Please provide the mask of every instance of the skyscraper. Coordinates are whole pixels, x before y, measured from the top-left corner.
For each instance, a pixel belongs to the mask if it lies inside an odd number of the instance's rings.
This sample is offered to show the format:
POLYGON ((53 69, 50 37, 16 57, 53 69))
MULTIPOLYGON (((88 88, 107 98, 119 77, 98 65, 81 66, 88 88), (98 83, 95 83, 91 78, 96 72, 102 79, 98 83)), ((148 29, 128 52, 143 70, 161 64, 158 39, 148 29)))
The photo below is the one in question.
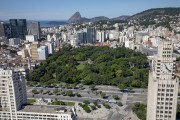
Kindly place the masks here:
POLYGON ((40 30, 41 32, 40 27, 40 23, 38 22, 31 21, 30 23, 29 30, 28 34, 31 35, 37 35, 39 40, 40 37, 40 32, 41 34, 40 30))
POLYGON ((175 71, 175 63, 176 59, 173 55, 173 46, 171 41, 161 41, 158 47, 158 52, 156 56, 152 59, 152 62, 151 69, 149 73, 148 95, 147 116, 147 120, 176 120, 176 116, 177 100, 178 93, 179 79, 174 75, 175 71))
POLYGON ((10 19, 11 33, 11 37, 16 38, 25 39, 25 35, 27 35, 27 28, 26 19, 10 19))
POLYGON ((1 22, 0 25, 0 37, 4 36, 8 38, 8 40, 11 36, 11 28, 9 23, 5 23, 1 22))
POLYGON ((95 43, 96 41, 96 29, 93 27, 89 28, 87 28, 87 43, 95 43))

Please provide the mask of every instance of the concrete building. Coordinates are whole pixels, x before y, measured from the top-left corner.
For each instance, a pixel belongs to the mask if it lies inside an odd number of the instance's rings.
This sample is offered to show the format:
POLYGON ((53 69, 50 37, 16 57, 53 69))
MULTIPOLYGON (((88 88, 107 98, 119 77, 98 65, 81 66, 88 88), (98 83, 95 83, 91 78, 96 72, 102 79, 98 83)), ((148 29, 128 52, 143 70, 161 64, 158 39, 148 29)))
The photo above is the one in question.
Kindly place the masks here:
POLYGON ((38 60, 38 52, 39 42, 33 42, 31 45, 31 56, 33 60, 38 60))
POLYGON ((106 35, 105 31, 99 31, 101 32, 97 32, 97 40, 99 40, 99 42, 105 42, 106 36, 106 35))
POLYGON ((38 41, 38 36, 36 35, 26 35, 26 41, 30 42, 34 42, 38 41))
POLYGON ((92 28, 87 28, 87 43, 95 43, 96 41, 96 30, 93 26, 92 28))
POLYGON ((48 56, 48 47, 46 46, 40 46, 38 49, 38 60, 46 60, 46 59, 48 56))
POLYGON ((0 119, 3 120, 77 120, 76 109, 73 107, 72 109, 68 109, 64 107, 54 106, 47 106, 39 105, 41 106, 35 105, 26 105, 27 101, 26 90, 25 79, 23 75, 22 75, 20 71, 12 69, 2 69, 1 67, 0 72, 0 119))
POLYGON ((40 26, 40 22, 31 21, 29 26, 29 30, 28 34, 31 35, 36 35, 39 40, 41 31, 40 26))
POLYGON ((76 47, 78 46, 78 39, 76 38, 72 39, 70 41, 71 46, 76 47))
POLYGON ((18 38, 12 38, 10 39, 9 40, 9 46, 15 46, 19 45, 21 40, 18 38))
POLYGON ((11 29, 10 24, 2 22, 0 24, 0 37, 4 37, 3 36, 8 38, 8 40, 11 36, 11 29))
POLYGON ((54 52, 55 47, 54 46, 54 42, 48 42, 44 44, 48 47, 48 54, 54 54, 55 50, 54 52))
POLYGON ((27 26, 26 19, 10 19, 11 32, 11 36, 12 38, 16 38, 25 39, 25 35, 27 35, 27 26))
POLYGON ((174 75, 175 71, 175 63, 176 59, 173 55, 173 46, 171 41, 161 41, 158 47, 158 52, 156 56, 152 59, 152 63, 150 72, 149 73, 148 95, 147 112, 147 120, 176 120, 176 116, 177 100, 178 93, 179 79, 174 75))

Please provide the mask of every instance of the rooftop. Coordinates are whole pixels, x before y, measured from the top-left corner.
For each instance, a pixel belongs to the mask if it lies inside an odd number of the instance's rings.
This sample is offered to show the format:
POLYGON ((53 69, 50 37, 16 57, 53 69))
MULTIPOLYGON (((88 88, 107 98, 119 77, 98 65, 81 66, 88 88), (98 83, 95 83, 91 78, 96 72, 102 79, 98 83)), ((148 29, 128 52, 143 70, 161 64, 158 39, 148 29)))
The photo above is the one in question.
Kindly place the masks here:
POLYGON ((51 106, 47 105, 49 106, 43 105, 25 105, 27 106, 22 106, 22 109, 18 111, 21 112, 30 112, 45 113, 57 113, 61 114, 62 113, 71 114, 72 112, 71 108, 69 106, 69 108, 62 106, 51 106))

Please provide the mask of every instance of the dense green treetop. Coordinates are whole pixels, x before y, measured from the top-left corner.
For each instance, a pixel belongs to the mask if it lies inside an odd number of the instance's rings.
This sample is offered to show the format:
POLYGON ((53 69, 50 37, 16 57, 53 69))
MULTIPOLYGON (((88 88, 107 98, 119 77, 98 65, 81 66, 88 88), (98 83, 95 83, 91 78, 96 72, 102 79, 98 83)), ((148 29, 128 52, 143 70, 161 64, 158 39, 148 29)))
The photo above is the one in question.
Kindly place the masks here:
POLYGON ((145 55, 123 47, 115 48, 115 49, 107 47, 86 46, 82 46, 79 48, 73 48, 70 46, 65 46, 60 52, 56 53, 48 58, 47 60, 40 64, 40 66, 34 70, 30 72, 29 76, 27 78, 28 81, 35 83, 39 82, 47 85, 52 84, 56 84, 62 82, 69 83, 67 84, 82 83, 88 85, 101 85, 99 84, 106 85, 114 85, 119 87, 122 89, 130 87, 147 87, 148 68, 148 64, 147 59, 145 55))

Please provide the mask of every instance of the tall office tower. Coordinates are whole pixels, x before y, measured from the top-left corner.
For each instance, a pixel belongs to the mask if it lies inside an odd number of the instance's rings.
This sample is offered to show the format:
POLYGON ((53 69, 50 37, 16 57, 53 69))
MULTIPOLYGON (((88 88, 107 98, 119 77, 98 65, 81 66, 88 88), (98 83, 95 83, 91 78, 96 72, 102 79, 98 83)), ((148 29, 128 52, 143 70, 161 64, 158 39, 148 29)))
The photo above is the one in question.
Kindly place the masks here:
POLYGON ((31 45, 31 56, 33 60, 38 60, 38 52, 39 42, 33 42, 31 45))
POLYGON ((31 21, 30 23, 29 30, 28 34, 31 35, 37 35, 39 40, 41 31, 40 26, 40 22, 35 22, 31 21))
POLYGON ((176 120, 177 97, 178 93, 179 79, 174 75, 175 71, 175 63, 176 59, 177 58, 173 57, 173 46, 171 41, 161 41, 158 47, 158 52, 156 56, 152 59, 152 62, 151 69, 149 73, 148 93, 147 113, 147 120, 176 120))
POLYGON ((25 35, 27 35, 27 28, 26 19, 10 19, 11 33, 11 37, 16 38, 25 39, 25 35))
POLYGON ((1 22, 0 25, 0 37, 3 37, 4 36, 8 38, 8 40, 11 36, 11 29, 10 24, 1 22))
POLYGON ((87 28, 87 43, 95 43, 96 41, 96 30, 93 26, 92 28, 87 28))
POLYGON ((17 120, 17 115, 16 111, 20 109, 23 104, 26 104, 27 97, 26 96, 26 90, 25 83, 23 75, 19 72, 14 70, 8 70, 0 69, 0 119, 7 120, 17 120))

